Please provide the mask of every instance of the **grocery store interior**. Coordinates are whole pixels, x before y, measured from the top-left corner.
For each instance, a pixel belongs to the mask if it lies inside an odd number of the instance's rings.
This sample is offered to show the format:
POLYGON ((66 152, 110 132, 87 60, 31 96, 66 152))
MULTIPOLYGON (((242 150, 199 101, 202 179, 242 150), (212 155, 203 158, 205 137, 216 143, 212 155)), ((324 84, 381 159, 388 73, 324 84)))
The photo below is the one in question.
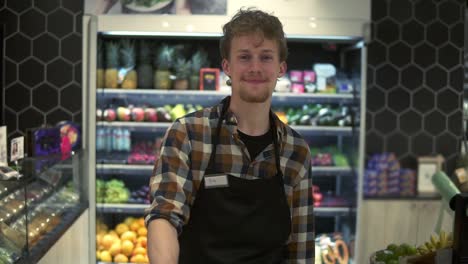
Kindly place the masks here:
POLYGON ((300 0, 154 0, 0 0, 0 77, 2 104, 0 135, 0 263, 147 263, 147 231, 143 217, 150 202, 149 181, 166 131, 174 120, 201 108, 214 105, 231 93, 221 66, 219 43, 223 25, 242 7, 255 6, 279 17, 284 27, 288 43, 287 75, 278 80, 272 99, 272 110, 308 142, 312 156, 313 195, 315 223, 315 263, 333 264, 402 263, 466 263, 468 256, 468 163, 466 132, 468 116, 468 77, 467 37, 466 0, 334 0, 322 1, 300 0))

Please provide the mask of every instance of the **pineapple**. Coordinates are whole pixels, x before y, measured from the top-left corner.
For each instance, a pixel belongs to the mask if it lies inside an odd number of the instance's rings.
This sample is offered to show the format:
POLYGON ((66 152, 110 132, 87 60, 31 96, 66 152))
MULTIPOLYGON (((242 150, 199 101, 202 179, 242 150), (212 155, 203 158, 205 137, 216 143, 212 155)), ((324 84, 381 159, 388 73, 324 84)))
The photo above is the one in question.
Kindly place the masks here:
POLYGON ((98 44, 97 55, 97 61, 96 80, 96 88, 102 88, 105 86, 104 63, 103 44, 102 40, 98 39, 97 46, 98 44))
POLYGON ((121 83, 121 88, 126 89, 136 89, 137 85, 137 73, 135 69, 136 65, 136 59, 134 42, 127 39, 122 40, 120 52, 122 65, 123 67, 119 72, 119 78, 122 82, 121 83))
POLYGON ((154 75, 154 88, 157 89, 166 89, 166 90, 171 88, 172 82, 170 78, 171 73, 169 68, 172 66, 172 62, 174 54, 174 48, 169 46, 166 44, 160 47, 158 51, 158 55, 155 59, 155 65, 157 68, 154 75))
POLYGON ((117 88, 118 86, 118 78, 119 56, 119 47, 118 43, 111 41, 110 41, 106 43, 106 67, 107 65, 105 72, 105 87, 108 88, 117 88))
POLYGON ((137 69, 138 79, 138 87, 141 88, 145 89, 152 88, 153 84, 153 68, 151 64, 151 51, 150 44, 146 41, 144 40, 140 42, 139 57, 139 64, 137 69))
POLYGON ((182 58, 179 58, 176 62, 175 68, 176 74, 176 79, 174 85, 174 89, 180 90, 184 90, 188 89, 189 84, 188 79, 190 75, 191 71, 191 62, 186 60, 182 58))
POLYGON ((200 69, 203 67, 208 67, 208 60, 206 52, 202 50, 198 50, 192 57, 191 62, 191 68, 190 85, 190 89, 195 90, 199 90, 200 85, 199 82, 200 69))

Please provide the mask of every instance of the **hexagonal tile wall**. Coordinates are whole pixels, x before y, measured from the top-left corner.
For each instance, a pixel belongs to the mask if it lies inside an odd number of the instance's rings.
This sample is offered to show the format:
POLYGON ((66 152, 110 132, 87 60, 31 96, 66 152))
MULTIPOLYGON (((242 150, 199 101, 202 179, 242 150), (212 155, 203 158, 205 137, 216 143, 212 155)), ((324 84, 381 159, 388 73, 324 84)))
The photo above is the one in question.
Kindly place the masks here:
POLYGON ((82 53, 81 46, 82 39, 81 22, 85 0, 2 0, 3 4, 0 5, 0 22, 4 23, 5 29, 5 56, 4 61, 5 71, 5 104, 4 108, 5 120, 10 138, 14 135, 24 135, 27 128, 39 126, 45 123, 53 125, 58 121, 66 119, 81 123, 82 110, 81 95, 82 91, 81 82, 82 53))
POLYGON ((368 46, 368 72, 373 78, 368 77, 366 117, 374 119, 365 123, 373 125, 366 130, 366 151, 368 155, 380 152, 395 151, 403 165, 416 169, 416 157, 421 156, 443 154, 447 162, 447 173, 452 173, 460 144, 459 139, 462 134, 462 127, 463 69, 464 23, 465 2, 461 0, 431 0, 417 1, 403 0, 399 1, 385 0, 372 0, 372 39, 368 46))

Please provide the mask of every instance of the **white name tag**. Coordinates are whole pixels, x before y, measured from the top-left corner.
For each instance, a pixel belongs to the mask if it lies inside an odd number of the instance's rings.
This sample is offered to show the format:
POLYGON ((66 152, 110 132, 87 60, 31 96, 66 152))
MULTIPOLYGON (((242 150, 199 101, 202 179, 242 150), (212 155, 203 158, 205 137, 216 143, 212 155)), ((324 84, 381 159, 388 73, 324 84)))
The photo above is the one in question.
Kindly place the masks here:
POLYGON ((227 187, 229 186, 228 182, 228 178, 227 175, 210 175, 204 177, 205 187, 206 188, 212 188, 227 187))

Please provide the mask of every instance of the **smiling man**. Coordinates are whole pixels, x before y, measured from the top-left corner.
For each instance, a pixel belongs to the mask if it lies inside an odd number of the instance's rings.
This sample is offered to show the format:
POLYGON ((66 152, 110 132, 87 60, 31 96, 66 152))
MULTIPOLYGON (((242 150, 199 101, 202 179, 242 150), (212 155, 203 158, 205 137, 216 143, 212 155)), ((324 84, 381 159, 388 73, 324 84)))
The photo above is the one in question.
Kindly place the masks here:
POLYGON ((314 235, 311 160, 308 144, 293 129, 281 122, 271 109, 272 94, 278 78, 286 73, 287 46, 281 22, 276 17, 256 9, 246 9, 238 12, 223 28, 223 36, 220 42, 223 70, 230 79, 227 84, 232 86, 232 94, 224 99, 219 104, 185 116, 175 121, 166 133, 160 157, 157 162, 150 182, 152 198, 152 205, 147 211, 146 221, 148 228, 148 253, 151 263, 181 263, 185 264, 238 263, 246 264, 279 263, 314 263, 314 235))

